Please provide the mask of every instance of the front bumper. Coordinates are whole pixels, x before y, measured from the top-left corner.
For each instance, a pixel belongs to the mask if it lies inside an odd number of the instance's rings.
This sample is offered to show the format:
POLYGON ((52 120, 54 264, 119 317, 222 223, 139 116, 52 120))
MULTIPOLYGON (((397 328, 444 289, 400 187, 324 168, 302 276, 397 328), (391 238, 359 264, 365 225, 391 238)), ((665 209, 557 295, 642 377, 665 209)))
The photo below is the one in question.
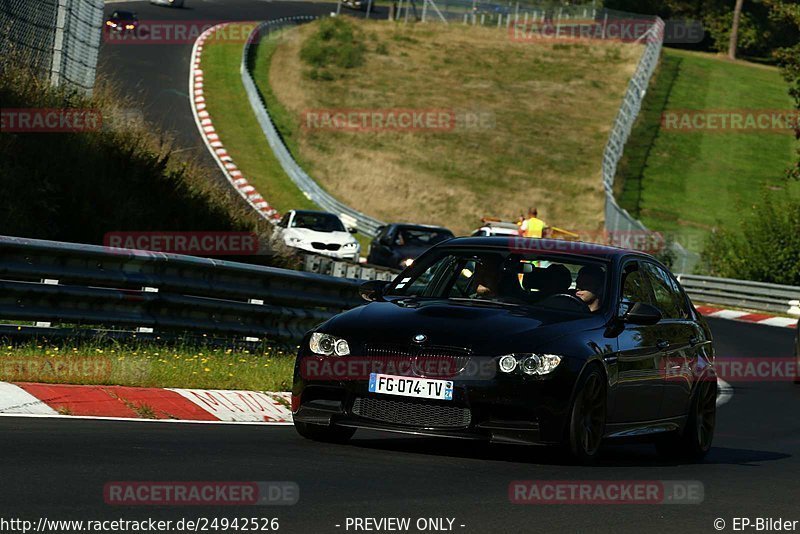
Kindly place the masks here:
POLYGON ((489 380, 454 380, 453 401, 420 399, 395 395, 377 394, 368 391, 368 380, 307 380, 300 376, 296 367, 293 388, 293 412, 295 421, 326 426, 337 426, 372 429, 398 433, 488 441, 498 443, 533 444, 556 444, 561 442, 566 428, 574 381, 566 367, 562 370, 557 370, 546 379, 500 374, 489 380))
POLYGON ((309 244, 294 244, 286 243, 287 246, 311 253, 343 260, 356 261, 358 260, 360 251, 359 247, 351 248, 353 247, 346 248, 342 247, 338 250, 334 251, 317 249, 309 244))

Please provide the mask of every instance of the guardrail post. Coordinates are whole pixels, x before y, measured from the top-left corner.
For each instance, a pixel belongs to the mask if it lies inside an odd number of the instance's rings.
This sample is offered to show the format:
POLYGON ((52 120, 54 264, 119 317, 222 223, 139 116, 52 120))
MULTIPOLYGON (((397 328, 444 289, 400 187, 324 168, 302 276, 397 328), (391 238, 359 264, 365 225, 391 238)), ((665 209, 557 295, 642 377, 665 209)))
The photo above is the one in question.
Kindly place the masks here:
MULTIPOLYGON (((38 321, 34 323, 36 327, 48 328, 52 327, 52 323, 48 321, 38 321)), ((40 283, 47 285, 58 285, 60 280, 55 279, 42 279, 40 283)))

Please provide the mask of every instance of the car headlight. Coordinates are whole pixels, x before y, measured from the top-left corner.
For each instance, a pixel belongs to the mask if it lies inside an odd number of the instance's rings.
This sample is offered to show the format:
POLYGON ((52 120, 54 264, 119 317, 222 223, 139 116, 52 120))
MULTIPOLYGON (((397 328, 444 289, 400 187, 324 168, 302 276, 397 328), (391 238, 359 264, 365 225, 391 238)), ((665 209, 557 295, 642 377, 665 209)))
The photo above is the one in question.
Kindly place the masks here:
POLYGON ((401 266, 406 267, 408 267, 412 265, 414 261, 413 258, 408 258, 406 259, 405 259, 400 262, 401 266))
POLYGON ((513 373, 518 367, 523 374, 533 376, 539 376, 546 375, 554 371, 562 361, 562 357, 557 355, 547 354, 519 353, 505 355, 499 358, 498 365, 501 371, 505 373, 513 373))
POLYGON ((327 356, 333 355, 340 356, 345 356, 351 354, 347 340, 330 335, 321 333, 312 333, 309 345, 310 350, 316 354, 327 356))
POLYGON ((286 241, 290 244, 298 244, 302 242, 302 238, 294 237, 289 237, 286 241))
POLYGON ((345 243, 342 248, 349 249, 353 249, 359 246, 357 242, 348 242, 350 243, 345 243))

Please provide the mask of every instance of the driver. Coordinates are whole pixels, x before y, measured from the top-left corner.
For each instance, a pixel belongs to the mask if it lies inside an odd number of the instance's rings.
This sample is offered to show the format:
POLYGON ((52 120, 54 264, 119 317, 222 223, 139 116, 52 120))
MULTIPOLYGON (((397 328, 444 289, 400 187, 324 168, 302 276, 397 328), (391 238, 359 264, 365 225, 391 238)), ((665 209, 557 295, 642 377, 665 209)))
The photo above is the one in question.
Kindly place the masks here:
POLYGON ((489 255, 480 259, 475 277, 476 282, 476 298, 484 298, 489 299, 498 297, 498 292, 501 273, 502 257, 495 255, 489 255))
POLYGON ((592 313, 597 312, 600 308, 602 304, 603 289, 605 276, 603 269, 595 265, 587 265, 580 269, 576 281, 576 296, 582 300, 589 308, 592 313))

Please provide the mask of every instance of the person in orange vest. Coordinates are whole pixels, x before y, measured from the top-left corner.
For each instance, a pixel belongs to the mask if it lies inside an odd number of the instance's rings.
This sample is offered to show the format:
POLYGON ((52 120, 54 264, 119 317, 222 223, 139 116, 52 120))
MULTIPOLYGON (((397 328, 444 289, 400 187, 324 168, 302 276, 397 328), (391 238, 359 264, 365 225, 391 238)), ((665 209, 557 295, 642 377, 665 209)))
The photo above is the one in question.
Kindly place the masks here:
POLYGON ((545 234, 548 228, 547 224, 538 218, 538 213, 537 208, 533 207, 529 209, 528 218, 524 220, 520 228, 520 233, 523 237, 538 238, 542 238, 545 234))

